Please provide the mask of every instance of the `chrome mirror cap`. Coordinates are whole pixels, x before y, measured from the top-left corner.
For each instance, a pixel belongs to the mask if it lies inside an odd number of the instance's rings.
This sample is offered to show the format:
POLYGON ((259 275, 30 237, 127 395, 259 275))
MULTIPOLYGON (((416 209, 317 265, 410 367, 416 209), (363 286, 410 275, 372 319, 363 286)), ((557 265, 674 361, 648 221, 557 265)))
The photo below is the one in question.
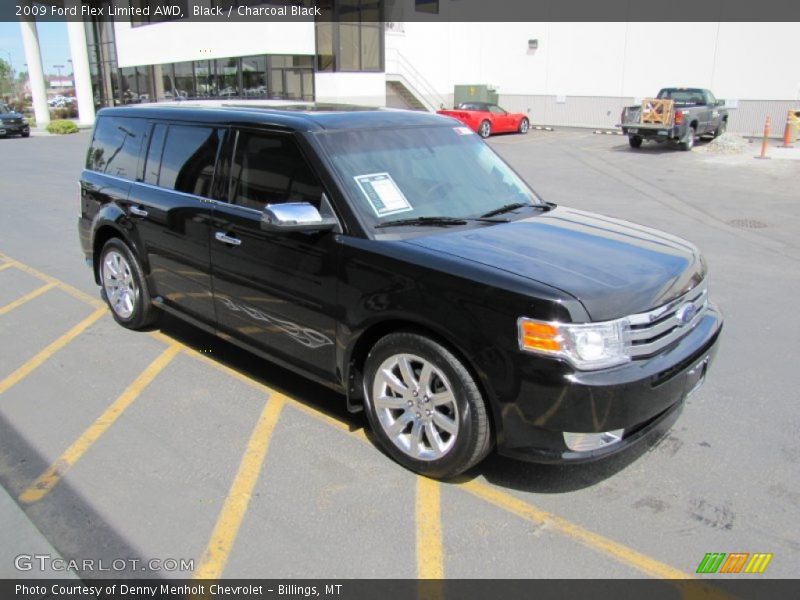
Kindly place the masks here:
POLYGON ((261 218, 261 228, 267 231, 320 231, 333 229, 337 223, 336 218, 323 218, 315 206, 307 202, 292 202, 277 204, 267 204, 261 218))

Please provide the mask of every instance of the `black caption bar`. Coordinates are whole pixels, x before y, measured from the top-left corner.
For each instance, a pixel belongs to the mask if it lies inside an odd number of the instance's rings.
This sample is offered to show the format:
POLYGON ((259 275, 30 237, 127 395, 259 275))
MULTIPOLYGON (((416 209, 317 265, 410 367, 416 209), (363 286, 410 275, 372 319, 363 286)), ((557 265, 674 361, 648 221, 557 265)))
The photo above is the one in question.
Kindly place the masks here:
POLYGON ((409 0, 364 0, 358 7, 335 0, 224 0, 85 0, 76 2, 69 0, 3 0, 0 9, 0 20, 7 21, 28 18, 44 21, 90 20, 144 20, 151 23, 174 20, 188 20, 217 22, 276 21, 284 22, 295 21, 430 22, 738 22, 800 22, 800 3, 794 0, 670 0, 666 3, 628 0, 443 0, 424 2, 409 0))

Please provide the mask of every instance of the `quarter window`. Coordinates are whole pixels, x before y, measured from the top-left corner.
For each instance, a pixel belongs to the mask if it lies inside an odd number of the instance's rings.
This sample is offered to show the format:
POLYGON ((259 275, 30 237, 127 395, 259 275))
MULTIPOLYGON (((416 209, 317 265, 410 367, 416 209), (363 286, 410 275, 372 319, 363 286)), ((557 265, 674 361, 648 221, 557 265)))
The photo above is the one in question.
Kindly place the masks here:
POLYGON ((168 129, 162 157, 159 181, 160 186, 200 196, 210 197, 216 159, 223 135, 221 130, 208 127, 173 125, 168 129))
POLYGON ((232 203, 261 211, 265 205, 296 201, 310 202, 319 209, 322 193, 321 185, 300 151, 295 140, 288 136, 272 135, 257 132, 239 131, 232 168, 229 198, 232 203))
POLYGON ((97 122, 93 140, 87 156, 87 168, 96 171, 132 180, 136 178, 139 154, 146 129, 146 121, 142 119, 113 117, 100 117, 97 122))

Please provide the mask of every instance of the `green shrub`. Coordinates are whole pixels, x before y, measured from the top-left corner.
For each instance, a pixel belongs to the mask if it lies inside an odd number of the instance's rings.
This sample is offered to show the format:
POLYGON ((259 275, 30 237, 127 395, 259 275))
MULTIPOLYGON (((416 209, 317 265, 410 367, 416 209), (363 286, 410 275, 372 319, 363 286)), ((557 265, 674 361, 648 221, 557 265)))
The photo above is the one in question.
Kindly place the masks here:
POLYGON ((66 120, 54 120, 47 125, 46 129, 49 133, 61 135, 66 134, 70 134, 78 132, 78 127, 74 122, 66 120))

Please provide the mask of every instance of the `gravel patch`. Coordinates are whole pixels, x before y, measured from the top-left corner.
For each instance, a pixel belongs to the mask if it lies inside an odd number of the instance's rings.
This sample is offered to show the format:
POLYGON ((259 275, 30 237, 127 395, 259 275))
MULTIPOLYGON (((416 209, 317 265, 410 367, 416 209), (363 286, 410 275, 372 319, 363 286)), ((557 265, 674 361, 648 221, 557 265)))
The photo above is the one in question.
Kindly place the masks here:
POLYGON ((726 133, 701 146, 696 146, 694 150, 714 154, 741 154, 747 151, 750 144, 748 140, 739 135, 731 133, 726 133))

